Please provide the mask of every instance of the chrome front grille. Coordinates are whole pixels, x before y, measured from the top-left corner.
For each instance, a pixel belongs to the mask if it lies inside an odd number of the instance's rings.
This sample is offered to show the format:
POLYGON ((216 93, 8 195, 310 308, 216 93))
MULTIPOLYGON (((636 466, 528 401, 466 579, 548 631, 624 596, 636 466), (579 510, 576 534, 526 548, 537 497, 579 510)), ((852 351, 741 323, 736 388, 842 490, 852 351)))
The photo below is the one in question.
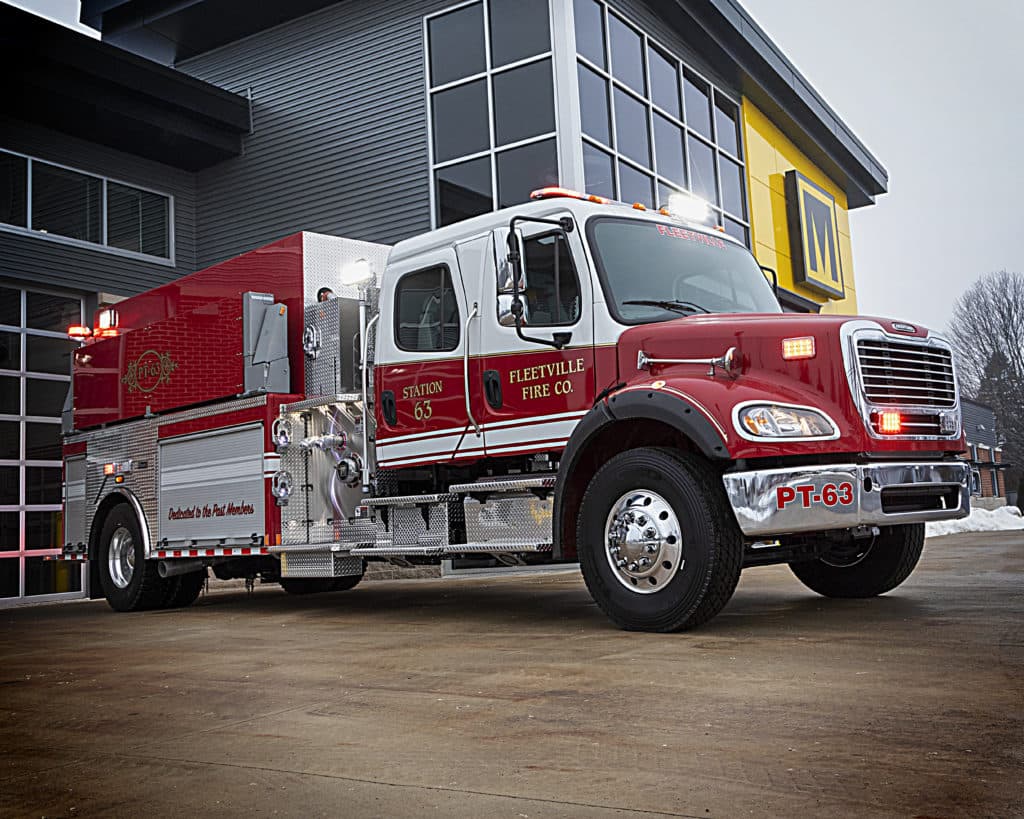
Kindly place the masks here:
POLYGON ((951 351, 944 347, 877 338, 859 338, 855 344, 864 398, 873 405, 921 407, 953 408, 958 403, 951 351))

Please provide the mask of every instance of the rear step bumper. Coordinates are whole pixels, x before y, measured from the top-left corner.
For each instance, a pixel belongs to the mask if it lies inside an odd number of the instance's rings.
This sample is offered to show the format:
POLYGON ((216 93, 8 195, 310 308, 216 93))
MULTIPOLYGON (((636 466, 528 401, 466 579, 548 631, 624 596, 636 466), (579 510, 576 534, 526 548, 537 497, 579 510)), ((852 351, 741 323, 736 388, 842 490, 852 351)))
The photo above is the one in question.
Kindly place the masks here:
POLYGON ((802 532, 846 529, 863 525, 890 525, 962 518, 969 514, 969 468, 966 463, 939 463, 857 464, 818 466, 728 473, 722 476, 726 491, 743 535, 758 537, 802 532))

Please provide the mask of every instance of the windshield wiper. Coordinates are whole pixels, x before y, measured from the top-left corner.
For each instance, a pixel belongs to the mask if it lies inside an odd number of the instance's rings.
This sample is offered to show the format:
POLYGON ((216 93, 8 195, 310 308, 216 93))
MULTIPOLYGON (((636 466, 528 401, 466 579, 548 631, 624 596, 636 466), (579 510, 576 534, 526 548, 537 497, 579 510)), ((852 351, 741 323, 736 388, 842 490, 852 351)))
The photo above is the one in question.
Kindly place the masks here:
POLYGON ((679 300, 657 300, 640 299, 636 300, 626 300, 621 303, 625 305, 630 305, 651 306, 682 313, 687 315, 695 313, 700 313, 709 314, 712 312, 703 307, 692 302, 679 300))

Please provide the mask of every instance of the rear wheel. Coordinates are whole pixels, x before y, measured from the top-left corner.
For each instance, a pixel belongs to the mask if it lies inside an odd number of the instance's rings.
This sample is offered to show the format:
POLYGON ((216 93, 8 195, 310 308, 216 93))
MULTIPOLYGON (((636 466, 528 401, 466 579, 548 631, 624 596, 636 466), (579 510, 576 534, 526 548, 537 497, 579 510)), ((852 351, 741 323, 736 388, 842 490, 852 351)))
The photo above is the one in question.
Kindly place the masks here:
POLYGON ((117 611, 134 611, 160 607, 165 601, 168 590, 167 582, 159 577, 156 563, 145 559, 140 525, 132 509, 126 504, 119 504, 111 509, 104 521, 100 536, 98 559, 101 588, 110 606, 117 611))
POLYGON ((204 588, 207 578, 207 569, 198 572, 194 572, 170 578, 171 588, 164 604, 165 608, 183 608, 191 605, 198 597, 204 588))
POLYGON ((614 623, 624 629, 666 632, 695 627, 715 616, 730 599, 740 576, 744 544, 721 485, 720 475, 705 461, 689 454, 663 449, 643 448, 624 452, 610 459, 593 477, 583 498, 577 525, 577 548, 584 578, 596 603, 614 623))
POLYGON ((824 596, 836 598, 865 598, 880 595, 897 587, 908 578, 917 564, 923 549, 926 527, 921 523, 884 528, 871 542, 862 546, 829 553, 816 560, 790 563, 790 567, 796 577, 807 587, 824 596))
POLYGON ((355 587, 362 580, 363 574, 358 574, 336 578, 281 578, 279 582, 283 589, 289 594, 298 595, 342 591, 346 591, 355 587))

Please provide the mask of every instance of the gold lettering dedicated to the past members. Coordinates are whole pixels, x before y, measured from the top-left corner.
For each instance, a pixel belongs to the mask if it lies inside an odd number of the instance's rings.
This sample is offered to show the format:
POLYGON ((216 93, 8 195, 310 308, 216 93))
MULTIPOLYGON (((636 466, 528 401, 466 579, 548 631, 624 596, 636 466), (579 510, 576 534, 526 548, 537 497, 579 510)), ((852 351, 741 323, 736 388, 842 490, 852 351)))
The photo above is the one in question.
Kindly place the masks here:
POLYGON ((565 377, 584 371, 585 360, 581 358, 570 360, 563 360, 509 371, 509 384, 522 384, 522 396, 524 400, 533 400, 553 395, 565 395, 573 391, 572 381, 565 377))

